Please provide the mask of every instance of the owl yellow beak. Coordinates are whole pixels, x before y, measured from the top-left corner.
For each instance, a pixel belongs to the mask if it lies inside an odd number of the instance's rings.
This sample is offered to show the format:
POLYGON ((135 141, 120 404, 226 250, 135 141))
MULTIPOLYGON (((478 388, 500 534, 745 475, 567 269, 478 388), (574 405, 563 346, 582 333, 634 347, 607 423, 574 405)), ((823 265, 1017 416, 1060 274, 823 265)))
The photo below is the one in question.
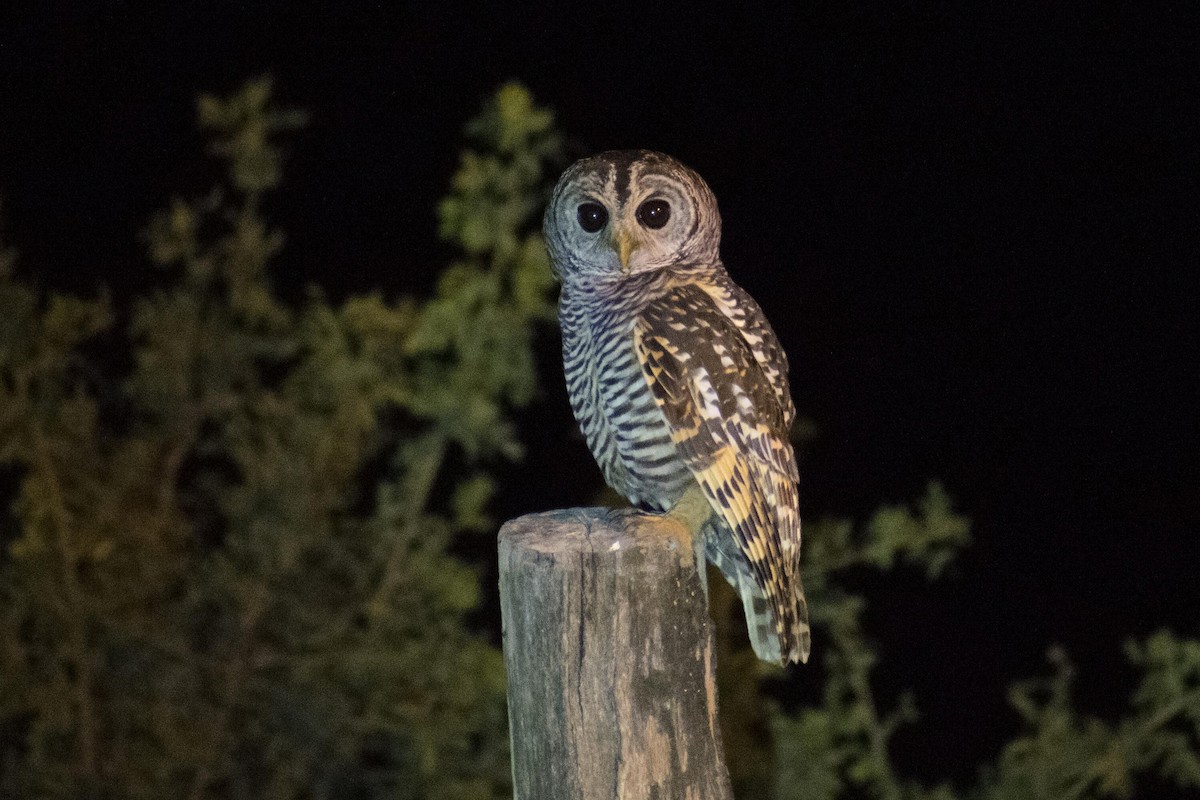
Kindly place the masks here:
POLYGON ((637 249, 640 243, 630 232, 623 228, 616 231, 613 244, 617 252, 623 270, 627 270, 629 266, 629 261, 633 252, 637 249))

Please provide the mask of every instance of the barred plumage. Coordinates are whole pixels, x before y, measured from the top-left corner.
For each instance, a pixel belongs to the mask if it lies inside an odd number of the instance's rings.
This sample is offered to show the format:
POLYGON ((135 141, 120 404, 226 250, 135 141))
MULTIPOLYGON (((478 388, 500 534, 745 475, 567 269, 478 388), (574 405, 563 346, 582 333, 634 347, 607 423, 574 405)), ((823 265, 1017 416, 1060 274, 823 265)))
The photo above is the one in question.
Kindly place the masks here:
POLYGON ((672 511, 691 494, 702 493, 712 511, 702 526, 706 554, 741 594, 755 652, 766 661, 807 661, 810 637, 800 573, 800 528, 795 457, 787 435, 796 413, 788 389, 786 356, 756 302, 730 279, 719 259, 720 220, 713 194, 698 175, 669 157, 647 151, 608 152, 576 163, 560 179, 546 213, 545 230, 554 268, 563 285, 560 302, 565 374, 573 411, 608 484, 637 504, 658 511, 672 511))

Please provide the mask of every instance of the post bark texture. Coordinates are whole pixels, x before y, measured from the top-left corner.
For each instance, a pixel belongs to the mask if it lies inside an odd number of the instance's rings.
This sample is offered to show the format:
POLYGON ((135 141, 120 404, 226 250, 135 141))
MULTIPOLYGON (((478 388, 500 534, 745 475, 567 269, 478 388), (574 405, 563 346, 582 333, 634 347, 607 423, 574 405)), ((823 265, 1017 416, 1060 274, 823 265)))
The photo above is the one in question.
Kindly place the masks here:
POLYGON ((718 726, 714 644, 702 573, 698 573, 691 536, 677 520, 630 510, 576 509, 525 516, 507 523, 500 532, 500 583, 516 800, 728 800, 732 797, 718 726))

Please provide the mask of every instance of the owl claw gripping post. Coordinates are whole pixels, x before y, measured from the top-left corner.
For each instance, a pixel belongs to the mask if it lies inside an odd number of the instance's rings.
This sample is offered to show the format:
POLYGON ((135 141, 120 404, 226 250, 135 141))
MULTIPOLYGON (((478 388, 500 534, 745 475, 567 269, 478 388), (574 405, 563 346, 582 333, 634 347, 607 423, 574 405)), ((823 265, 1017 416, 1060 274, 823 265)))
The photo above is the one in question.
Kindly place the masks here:
POLYGON ((698 174, 668 156, 650 151, 611 151, 576 162, 559 179, 544 217, 544 230, 555 273, 562 285, 559 309, 566 378, 573 411, 608 484, 639 506, 679 516, 703 536, 705 553, 742 597, 753 648, 761 660, 777 663, 808 661, 810 632, 801 577, 797 463, 787 435, 796 412, 788 389, 786 356, 757 303, 730 279, 719 257, 720 219, 714 195, 698 174))

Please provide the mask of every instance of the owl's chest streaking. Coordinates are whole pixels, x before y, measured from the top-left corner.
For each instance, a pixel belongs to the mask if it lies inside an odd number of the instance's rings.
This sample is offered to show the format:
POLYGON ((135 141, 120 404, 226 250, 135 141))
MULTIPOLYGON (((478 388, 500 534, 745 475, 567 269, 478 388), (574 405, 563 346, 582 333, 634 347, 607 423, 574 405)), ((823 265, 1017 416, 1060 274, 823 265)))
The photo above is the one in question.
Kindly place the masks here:
POLYGON ((609 485, 635 503, 663 511, 672 506, 695 480, 678 453, 669 428, 644 377, 634 342, 634 327, 640 306, 636 295, 613 298, 564 286, 558 307, 563 337, 564 368, 571 407, 587 442, 609 485))

